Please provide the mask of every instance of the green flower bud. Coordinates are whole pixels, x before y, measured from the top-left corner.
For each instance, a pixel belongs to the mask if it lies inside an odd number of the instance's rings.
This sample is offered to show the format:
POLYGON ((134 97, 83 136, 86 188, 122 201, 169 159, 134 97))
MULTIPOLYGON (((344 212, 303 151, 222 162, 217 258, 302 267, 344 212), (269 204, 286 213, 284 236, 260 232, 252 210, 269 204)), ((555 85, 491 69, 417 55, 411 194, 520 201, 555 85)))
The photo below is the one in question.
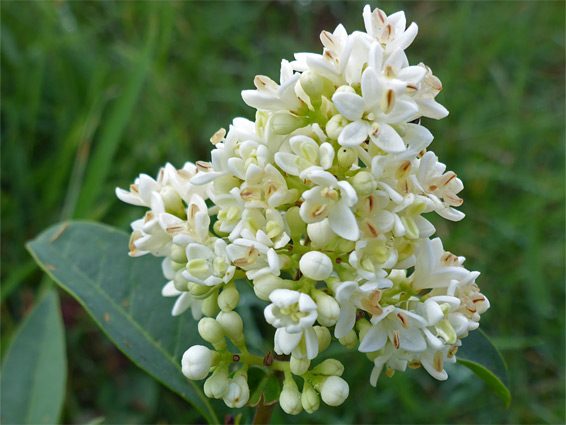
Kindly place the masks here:
POLYGON ((170 259, 174 262, 179 263, 187 263, 186 250, 185 248, 178 245, 172 244, 171 247, 169 255, 170 259))
POLYGON ((233 341, 237 346, 241 345, 244 341, 243 326, 243 322, 239 314, 234 311, 227 312, 221 311, 216 318, 217 322, 221 325, 225 335, 233 341))
POLYGON ((337 245, 337 251, 339 252, 343 252, 348 253, 354 250, 355 248, 355 242, 341 238, 340 238, 337 245))
POLYGON ((293 289, 293 281, 285 280, 279 277, 272 274, 267 274, 256 278, 253 282, 253 286, 254 292, 258 298, 263 299, 261 300, 269 301, 269 296, 274 290, 279 289, 293 289))
POLYGON ((328 376, 341 376, 344 371, 344 367, 341 362, 335 359, 327 359, 312 369, 312 372, 316 374, 328 376))
POLYGON ((317 306, 317 310, 318 314, 317 321, 322 325, 327 327, 330 326, 334 326, 336 323, 340 314, 340 308, 334 297, 330 296, 322 291, 318 290, 312 293, 311 295, 317 306))
POLYGON ((205 299, 204 300, 202 306, 202 311, 204 315, 208 317, 212 317, 216 315, 218 311, 218 291, 215 291, 205 299))
POLYGON ((362 170, 355 174, 349 181, 356 191, 359 197, 370 195, 377 189, 377 182, 375 178, 371 172, 362 170))
POLYGON ((319 353, 323 352, 330 345, 331 339, 331 335, 329 329, 323 326, 315 326, 314 329, 317 337, 319 348, 319 353))
POLYGON ((218 350, 222 350, 226 348, 226 343, 224 337, 224 333, 223 329, 220 325, 215 319, 211 318, 202 318, 198 324, 198 331, 201 337, 206 341, 210 343, 218 350))
POLYGON ((293 379, 290 377, 284 381, 283 389, 280 394, 279 402, 282 409, 288 414, 295 415, 299 414, 302 410, 301 395, 296 384, 293 379))
POLYGON ((303 220, 300 215, 300 208, 295 206, 287 210, 285 217, 290 229, 290 235, 293 240, 298 240, 302 237, 305 232, 307 224, 303 220))
POLYGON ((181 218, 186 218, 186 213, 185 208, 182 200, 178 193, 172 188, 166 185, 160 192, 165 208, 166 212, 167 212, 181 218))
POLYGON ((326 218, 320 222, 312 223, 307 225, 307 233, 314 249, 324 249, 330 246, 330 244, 334 242, 337 236, 335 232, 331 229, 328 218, 326 218))
POLYGON ((298 359, 294 357, 290 357, 290 368, 292 373, 296 375, 301 376, 308 371, 311 361, 307 358, 298 359))
POLYGON ((239 293, 237 289, 235 284, 232 282, 225 286, 220 294, 218 298, 218 304, 221 310, 227 312, 231 311, 238 305, 239 301, 239 293))
POLYGON ((194 282, 188 282, 188 289, 191 294, 201 300, 204 296, 210 292, 212 288, 208 286, 198 284, 194 282))
POLYGON ((349 122, 346 118, 339 114, 335 114, 327 123, 325 128, 328 136, 333 139, 337 139, 344 128, 349 122))
POLYGON ((182 275, 184 268, 177 271, 174 280, 174 285, 176 289, 180 291, 185 292, 189 290, 189 286, 188 288, 189 283, 182 275))
POLYGON ((362 341, 367 333, 372 327, 371 323, 367 320, 367 319, 363 318, 356 322, 357 329, 359 330, 359 340, 362 341))
POLYGON ((302 75, 299 81, 302 88, 305 93, 309 98, 313 106, 321 104, 321 96, 329 97, 332 93, 333 87, 332 83, 327 79, 317 74, 309 71, 305 71, 302 75))
POLYGON ((312 386, 306 381, 302 392, 301 399, 301 403, 305 411, 311 414, 318 410, 320 406, 320 398, 318 394, 312 386))
POLYGON ((358 155, 354 148, 348 147, 340 147, 338 150, 337 157, 338 165, 343 169, 349 170, 354 164, 358 162, 358 155))
POLYGON ((358 338, 356 332, 352 329, 348 334, 341 338, 339 338, 339 342, 347 348, 352 349, 356 347, 358 342, 358 338))
POLYGON ((226 232, 222 232, 220 228, 222 224, 222 222, 218 220, 214 223, 213 227, 214 233, 219 237, 226 237, 230 234, 226 232))
POLYGON ((292 114, 287 112, 275 112, 270 119, 270 125, 272 130, 274 134, 281 135, 286 135, 291 133, 299 128, 304 127, 305 123, 303 118, 292 114))

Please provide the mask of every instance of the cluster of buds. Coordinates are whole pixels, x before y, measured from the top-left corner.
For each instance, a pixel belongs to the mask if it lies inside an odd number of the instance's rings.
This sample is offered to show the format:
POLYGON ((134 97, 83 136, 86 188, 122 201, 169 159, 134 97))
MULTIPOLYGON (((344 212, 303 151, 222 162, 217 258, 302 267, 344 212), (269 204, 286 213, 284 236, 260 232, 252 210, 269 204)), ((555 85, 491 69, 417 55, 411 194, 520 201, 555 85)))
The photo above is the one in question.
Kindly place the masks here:
POLYGON ((436 229, 422 214, 433 212, 453 222, 465 216, 454 208, 461 205, 462 182, 428 148, 434 137, 420 122, 422 118, 441 119, 449 112, 434 99, 443 86, 425 64, 410 66, 404 51, 418 34, 414 23, 407 27, 403 11, 387 16, 383 11, 366 6, 363 13, 366 32, 347 33, 341 24, 332 32, 322 31, 323 54, 297 53, 293 62, 282 60, 279 84, 264 75, 254 78, 256 89, 242 92, 245 103, 257 109, 255 122, 236 117, 227 133, 223 128, 212 136, 211 162, 186 163, 180 170, 167 163, 155 180, 142 173, 128 191, 117 189, 117 196, 125 202, 149 208, 145 217, 132 223, 131 256, 150 254, 163 257, 163 273, 169 281, 163 289, 163 296, 177 297, 171 314, 178 315, 190 308, 202 338, 214 348, 193 345, 182 358, 183 372, 189 379, 206 379, 204 390, 207 396, 223 400, 229 407, 245 406, 251 394, 247 379, 249 367, 259 367, 284 378, 280 399, 281 408, 291 414, 317 411, 321 400, 332 407, 344 402, 350 389, 341 376, 344 366, 335 358, 313 364, 333 339, 344 346, 364 353, 373 364, 370 381, 374 387, 383 369, 389 377, 396 371, 422 367, 438 381, 448 378, 443 364, 453 362, 462 339, 479 325, 480 316, 490 305, 475 283, 478 274, 463 267, 464 258, 445 251, 439 238, 430 239, 436 229), (265 321, 275 328, 273 349, 278 356, 250 354, 245 340, 242 320, 237 311, 241 286, 251 284, 256 297, 269 303, 264 310, 265 321), (228 350, 227 338, 238 351, 228 350))

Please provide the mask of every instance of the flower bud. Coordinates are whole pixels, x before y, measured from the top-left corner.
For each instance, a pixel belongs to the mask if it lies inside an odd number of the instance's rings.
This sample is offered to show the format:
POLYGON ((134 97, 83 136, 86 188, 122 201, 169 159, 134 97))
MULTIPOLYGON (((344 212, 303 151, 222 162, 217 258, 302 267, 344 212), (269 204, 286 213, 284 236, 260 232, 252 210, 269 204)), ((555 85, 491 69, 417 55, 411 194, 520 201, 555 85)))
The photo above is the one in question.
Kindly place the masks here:
POLYGON ((224 287, 218 298, 218 305, 222 311, 227 311, 225 312, 232 311, 239 303, 239 293, 236 286, 233 282, 224 287))
POLYGON ((223 399, 226 405, 231 408, 241 408, 248 402, 249 398, 249 388, 246 375, 242 373, 237 373, 234 379, 230 383, 228 387, 227 391, 223 399))
POLYGON ((215 319, 211 318, 202 318, 198 324, 198 331, 201 337, 206 341, 210 343, 217 349, 223 349, 227 346, 224 337, 224 332, 221 326, 215 319))
POLYGON ((335 232, 331 229, 328 218, 325 218, 324 220, 315 223, 311 223, 307 225, 307 233, 311 241, 312 247, 318 249, 322 249, 327 247, 334 241, 337 236, 335 232))
POLYGON ((275 112, 270 119, 270 125, 272 130, 274 134, 281 135, 286 135, 291 133, 295 130, 304 126, 304 122, 303 118, 297 116, 287 112, 275 112))
POLYGON ((349 386, 345 380, 337 376, 330 376, 324 380, 320 388, 320 391, 322 399, 327 405, 332 406, 339 406, 345 401, 349 394, 349 386))
POLYGON ((341 338, 339 338, 339 342, 344 346, 349 349, 351 349, 355 348, 358 342, 358 338, 356 332, 352 329, 348 334, 341 338))
POLYGON ((303 407, 307 413, 311 414, 318 410, 320 406, 320 398, 318 394, 311 384, 305 382, 302 393, 301 398, 301 403, 303 407))
POLYGON ((339 136, 344 128, 349 123, 347 119, 340 114, 336 114, 327 122, 326 127, 326 132, 329 137, 337 140, 339 136))
POLYGON ((289 378, 284 381, 283 389, 280 394, 279 402, 282 409, 288 414, 295 415, 299 414, 302 410, 301 395, 296 384, 292 378, 289 378))
POLYGON ((358 160, 358 154, 353 148, 349 147, 340 147, 337 154, 338 165, 342 168, 348 170, 352 167, 352 165, 356 164, 358 160))
POLYGON ((259 298, 266 301, 270 301, 269 297, 272 292, 277 289, 293 289, 293 284, 290 280, 285 280, 279 277, 272 274, 267 274, 256 278, 253 282, 253 288, 256 295, 259 298))
POLYGON ((178 263, 185 263, 187 262, 186 251, 185 247, 181 247, 181 246, 175 244, 171 244, 171 248, 170 251, 169 256, 173 262, 178 263))
POLYGON ((321 326, 315 326, 314 328, 318 341, 319 349, 319 353, 320 353, 326 349, 330 344, 331 340, 331 336, 330 332, 327 327, 321 326))
POLYGON ((306 224, 303 220, 300 215, 300 208, 295 206, 289 209, 288 209, 285 215, 286 220, 288 225, 290 229, 290 235, 293 240, 302 238, 306 228, 306 224))
POLYGON ((341 376, 344 371, 344 367, 341 362, 335 359, 327 359, 321 363, 311 370, 316 374, 328 376, 341 376))
POLYGON ((299 359, 291 356, 290 361, 290 368, 292 373, 296 375, 301 376, 308 371, 311 361, 307 358, 306 357, 299 359))
POLYGON ((327 79, 315 73, 310 71, 305 71, 301 76, 300 80, 300 84, 302 88, 305 93, 309 98, 313 106, 320 105, 322 95, 330 96, 333 87, 331 82, 327 79))
POLYGON ((323 280, 329 277, 333 268, 331 259, 324 253, 316 251, 312 251, 303 255, 300 260, 299 265, 301 272, 307 277, 314 280, 323 280))
POLYGON ((347 253, 353 251, 355 248, 355 242, 340 237, 336 248, 338 252, 342 252, 347 253))
POLYGON ((204 385, 204 391, 208 398, 212 398, 219 399, 224 397, 228 389, 231 380, 228 376, 228 372, 227 369, 217 368, 210 378, 207 379, 204 385))
POLYGON ((318 315, 317 320, 321 325, 326 326, 331 326, 335 325, 339 317, 340 313, 340 308, 338 304, 335 299, 331 296, 322 291, 318 290, 311 295, 317 305, 317 309, 318 315))
POLYGON ((211 295, 204 300, 202 304, 202 311, 204 315, 208 317, 212 317, 216 315, 218 311, 218 291, 214 291, 211 295))
POLYGON ((182 276, 182 273, 184 269, 181 269, 177 271, 173 280, 175 288, 179 291, 184 292, 189 291, 188 286, 189 282, 182 276))
POLYGON ((377 188, 377 182, 373 174, 368 171, 358 171, 349 181, 356 191, 359 197, 361 197, 373 194, 377 188))
POLYGON ((198 299, 202 299, 205 295, 209 293, 212 288, 208 286, 197 284, 199 283, 192 282, 188 282, 188 289, 191 294, 192 295, 196 298, 198 299))
POLYGON ((214 358, 216 353, 204 346, 200 345, 196 345, 191 347, 184 353, 181 361, 183 374, 188 378, 194 380, 202 380, 207 376, 213 363, 214 358))
POLYGON ((171 187, 166 186, 161 190, 160 194, 164 204, 166 212, 182 218, 186 217, 186 212, 184 207, 183 202, 179 194, 171 187))
POLYGON ((371 324, 367 319, 363 318, 356 322, 357 329, 359 330, 359 340, 363 340, 368 331, 372 328, 371 324))
POLYGON ((244 342, 243 327, 243 322, 239 314, 234 311, 227 312, 221 311, 216 318, 217 322, 221 325, 225 335, 237 345, 239 345, 244 342))

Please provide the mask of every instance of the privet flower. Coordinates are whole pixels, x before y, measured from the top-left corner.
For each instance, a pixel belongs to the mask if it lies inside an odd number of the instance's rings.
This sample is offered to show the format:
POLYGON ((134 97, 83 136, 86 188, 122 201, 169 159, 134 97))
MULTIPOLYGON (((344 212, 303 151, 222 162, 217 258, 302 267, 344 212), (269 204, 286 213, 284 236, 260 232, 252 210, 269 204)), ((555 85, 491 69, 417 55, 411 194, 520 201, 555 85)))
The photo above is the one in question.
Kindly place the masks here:
POLYGON ((254 122, 240 117, 212 136, 211 161, 187 162, 180 170, 167 163, 154 179, 142 173, 127 190, 116 189, 117 196, 125 202, 147 208, 145 215, 131 224, 130 256, 150 254, 163 258, 164 296, 176 298, 171 314, 178 315, 189 309, 199 322, 198 332, 214 349, 198 345, 189 348, 183 356, 182 369, 188 379, 205 380, 205 395, 222 400, 230 407, 243 407, 249 400, 248 369, 255 366, 284 377, 280 399, 281 406, 288 414, 317 411, 321 400, 330 407, 342 404, 349 395, 349 385, 341 376, 345 368, 338 359, 316 360, 332 341, 364 353, 374 366, 368 370, 370 384, 374 386, 381 374, 421 367, 438 380, 448 379, 444 364, 456 361, 456 351, 470 331, 478 328, 480 317, 490 306, 475 282, 480 273, 466 270, 463 258, 446 251, 425 214, 433 212, 452 222, 464 218, 458 210, 463 182, 428 149, 433 139, 424 119, 442 119, 449 112, 435 100, 443 85, 425 64, 410 64, 405 51, 417 35, 417 24, 407 26, 403 11, 387 16, 383 11, 366 6, 362 12, 366 31, 348 34, 343 26, 321 33, 322 53, 297 53, 292 61, 282 60, 278 82, 261 74, 254 79, 255 89, 241 92, 245 103, 256 109, 254 122), (243 321, 236 311, 246 278, 259 299, 270 302, 263 314, 274 330, 273 349, 281 357, 251 355, 247 349, 243 321))

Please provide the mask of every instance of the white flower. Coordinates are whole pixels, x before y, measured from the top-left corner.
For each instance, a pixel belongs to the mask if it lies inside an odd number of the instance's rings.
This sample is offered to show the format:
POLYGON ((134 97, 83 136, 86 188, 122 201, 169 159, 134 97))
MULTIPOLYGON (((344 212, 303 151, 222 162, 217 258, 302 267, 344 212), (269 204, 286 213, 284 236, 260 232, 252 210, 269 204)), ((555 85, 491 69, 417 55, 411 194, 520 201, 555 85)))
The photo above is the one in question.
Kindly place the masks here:
POLYGON ((281 391, 279 400, 281 408, 288 414, 295 415, 299 414, 302 410, 301 398, 301 394, 298 389, 296 383, 294 382, 292 377, 290 377, 284 381, 283 390, 281 391))
POLYGON ((191 309, 192 315, 195 320, 199 320, 202 316, 202 300, 198 300, 192 297, 192 295, 188 292, 182 292, 176 289, 173 281, 169 281, 162 289, 162 296, 167 297, 178 297, 172 309, 172 315, 177 316, 183 313, 190 307, 191 309))
POLYGON ((183 277, 188 281, 207 286, 214 286, 223 283, 227 283, 234 277, 235 269, 227 255, 226 249, 227 245, 225 241, 217 238, 213 245, 214 251, 204 245, 197 243, 191 243, 187 245, 186 254, 188 262, 185 271, 183 271, 183 277))
POLYGON ((265 274, 272 274, 276 276, 280 275, 282 260, 273 248, 269 246, 273 242, 265 235, 260 233, 261 241, 240 238, 235 240, 233 243, 227 246, 226 251, 231 262, 236 266, 246 271, 246 276, 250 279, 254 279, 265 274))
POLYGON ((199 380, 204 379, 208 374, 213 362, 213 357, 215 353, 206 347, 201 345, 196 345, 191 347, 183 354, 182 361, 182 372, 188 379, 199 380))
POLYGON ((293 356, 300 358, 303 356, 296 350, 300 343, 304 340, 306 350, 306 354, 309 359, 315 358, 318 353, 318 342, 316 333, 312 327, 317 318, 317 306, 310 296, 298 292, 285 289, 277 289, 270 294, 270 300, 273 302, 265 308, 264 313, 267 322, 277 328, 275 335, 275 351, 280 354, 289 354, 293 352, 293 356))
POLYGON ((317 185, 303 193, 304 201, 300 208, 300 214, 302 219, 307 223, 314 223, 322 220, 327 217, 332 230, 338 235, 346 239, 354 241, 359 238, 359 228, 354 214, 351 209, 357 202, 357 194, 351 185, 345 181, 339 181, 331 174, 325 171, 318 169, 310 169, 305 172, 308 179, 317 185))
POLYGON ((423 352, 427 347, 426 341, 422 329, 426 325, 426 321, 420 316, 409 311, 395 307, 390 305, 384 308, 382 314, 378 316, 373 316, 371 320, 373 326, 366 334, 360 345, 359 350, 362 352, 373 352, 381 350, 389 340, 395 348, 411 352, 423 352))
POLYGON ((274 158, 276 163, 282 170, 291 175, 298 176, 305 170, 314 166, 320 166, 324 171, 331 167, 335 154, 334 149, 330 143, 324 141, 320 146, 310 137, 302 135, 298 135, 291 138, 289 142, 293 153, 281 152, 276 153, 274 158))
POLYGON ((246 375, 242 373, 237 372, 235 376, 230 383, 223 399, 226 405, 231 408, 240 408, 247 404, 250 395, 249 388, 246 375))
POLYGON ((406 30, 406 20, 404 12, 400 11, 388 16, 381 10, 377 8, 372 11, 370 5, 365 5, 363 12, 363 18, 367 34, 386 46, 386 52, 391 52, 397 49, 404 50, 412 43, 418 32, 418 28, 414 22, 406 30))

